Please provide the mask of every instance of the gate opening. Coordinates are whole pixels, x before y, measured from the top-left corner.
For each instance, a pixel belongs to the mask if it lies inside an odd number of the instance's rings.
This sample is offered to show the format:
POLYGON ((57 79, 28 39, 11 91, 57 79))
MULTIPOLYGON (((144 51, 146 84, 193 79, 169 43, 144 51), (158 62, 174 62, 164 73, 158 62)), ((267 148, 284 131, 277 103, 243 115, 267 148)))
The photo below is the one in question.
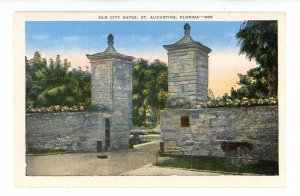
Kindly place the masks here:
POLYGON ((108 149, 110 146, 110 120, 109 118, 105 118, 105 151, 108 151, 108 149))

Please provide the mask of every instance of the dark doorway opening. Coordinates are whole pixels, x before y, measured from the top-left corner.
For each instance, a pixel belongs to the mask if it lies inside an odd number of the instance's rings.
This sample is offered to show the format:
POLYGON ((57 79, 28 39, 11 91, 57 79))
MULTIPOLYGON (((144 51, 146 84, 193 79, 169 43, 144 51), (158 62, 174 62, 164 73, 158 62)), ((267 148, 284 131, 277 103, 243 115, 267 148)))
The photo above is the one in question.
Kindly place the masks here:
POLYGON ((189 116, 181 116, 181 127, 190 127, 190 125, 189 116))
POLYGON ((105 118, 105 151, 108 151, 108 149, 110 146, 110 120, 109 118, 105 118))

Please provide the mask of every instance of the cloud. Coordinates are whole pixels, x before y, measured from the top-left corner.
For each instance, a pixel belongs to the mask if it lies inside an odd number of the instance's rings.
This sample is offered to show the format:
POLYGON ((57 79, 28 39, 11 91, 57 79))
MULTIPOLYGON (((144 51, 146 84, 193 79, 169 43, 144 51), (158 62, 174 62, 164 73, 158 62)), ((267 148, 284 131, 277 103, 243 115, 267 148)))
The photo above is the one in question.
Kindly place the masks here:
MULTIPOLYGON (((49 52, 54 53, 52 52, 64 54, 67 52, 68 53, 89 53, 95 50, 99 50, 96 43, 100 43, 104 41, 107 37, 107 34, 104 38, 104 35, 94 36, 85 36, 71 35, 67 35, 69 36, 64 36, 59 38, 52 41, 51 42, 51 48, 43 48, 49 52), (90 40, 95 40, 91 43, 90 40)), ((42 50, 42 48, 39 49, 42 50)))
POLYGON ((49 38, 49 35, 47 34, 35 34, 37 35, 33 35, 32 38, 32 39, 37 40, 45 40, 49 38))
POLYGON ((167 35, 163 35, 157 38, 157 40, 163 41, 172 40, 176 38, 177 38, 179 37, 174 34, 165 34, 167 35))
POLYGON ((236 34, 235 32, 228 32, 225 36, 225 37, 234 38, 235 38, 236 34))
POLYGON ((81 39, 83 38, 79 38, 81 37, 74 35, 70 35, 72 36, 68 36, 62 37, 63 42, 64 41, 71 42, 77 42, 81 39))
POLYGON ((152 36, 140 36, 132 35, 129 35, 125 36, 120 36, 119 35, 118 40, 122 42, 125 41, 129 41, 133 43, 136 42, 149 42, 153 39, 152 36))
POLYGON ((209 36, 207 35, 196 35, 192 38, 195 40, 204 40, 209 38, 209 36))

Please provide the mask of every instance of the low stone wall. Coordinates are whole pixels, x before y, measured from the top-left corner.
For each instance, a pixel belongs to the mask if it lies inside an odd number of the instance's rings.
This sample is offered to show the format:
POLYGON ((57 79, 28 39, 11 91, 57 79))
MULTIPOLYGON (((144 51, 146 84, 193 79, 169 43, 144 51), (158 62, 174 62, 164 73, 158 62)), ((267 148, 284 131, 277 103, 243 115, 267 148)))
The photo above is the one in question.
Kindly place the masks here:
POLYGON ((256 107, 234 107, 214 108, 192 109, 166 109, 162 112, 161 127, 165 150, 177 154, 183 154, 203 156, 232 157, 236 157, 248 159, 278 161, 278 106, 258 106, 256 107), (182 127, 182 117, 185 118, 183 124, 188 127, 182 127))
POLYGON ((152 128, 136 127, 131 129, 131 134, 138 133, 142 133, 146 134, 147 133, 151 133, 160 134, 161 132, 160 124, 157 124, 156 126, 152 128))
POLYGON ((104 147, 104 139, 105 135, 104 128, 104 124, 105 114, 101 113, 78 113, 38 113, 26 114, 26 149, 57 149, 70 151, 75 152, 97 152, 97 141, 102 140, 102 150, 104 147))

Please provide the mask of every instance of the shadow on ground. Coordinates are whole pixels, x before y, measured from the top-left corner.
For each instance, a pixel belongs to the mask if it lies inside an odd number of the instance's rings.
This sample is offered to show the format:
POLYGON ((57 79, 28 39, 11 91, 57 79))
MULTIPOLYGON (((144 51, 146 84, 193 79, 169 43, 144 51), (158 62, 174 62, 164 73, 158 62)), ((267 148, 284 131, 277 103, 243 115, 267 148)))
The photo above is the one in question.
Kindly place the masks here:
POLYGON ((144 145, 139 146, 134 149, 129 149, 125 150, 115 151, 104 153, 109 157, 106 159, 97 158, 98 153, 76 153, 62 154, 43 156, 27 156, 26 159, 27 166, 26 171, 27 176, 97 176, 99 175, 104 176, 108 175, 111 176, 120 175, 126 172, 138 169, 155 162, 156 158, 156 154, 159 150, 159 146, 158 142, 151 142, 144 145))

